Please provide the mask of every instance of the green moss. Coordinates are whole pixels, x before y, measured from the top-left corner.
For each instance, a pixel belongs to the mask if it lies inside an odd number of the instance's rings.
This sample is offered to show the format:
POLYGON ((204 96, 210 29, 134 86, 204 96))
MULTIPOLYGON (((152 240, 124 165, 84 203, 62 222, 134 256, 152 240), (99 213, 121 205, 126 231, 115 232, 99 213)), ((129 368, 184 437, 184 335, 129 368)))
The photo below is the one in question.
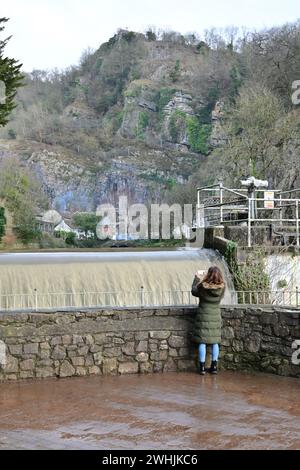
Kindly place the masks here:
POLYGON ((149 114, 147 111, 143 111, 139 113, 139 115, 138 122, 136 130, 136 136, 139 138, 143 138, 145 129, 148 127, 150 119, 149 114))
POLYGON ((165 106, 169 103, 173 96, 176 91, 174 88, 161 88, 158 92, 154 98, 155 103, 157 106, 158 113, 160 121, 161 120, 163 120, 164 116, 163 109, 164 111, 165 106))
POLYGON ((187 120, 188 138, 188 142, 190 146, 191 150, 200 153, 207 155, 209 152, 208 139, 210 135, 211 131, 211 125, 203 124, 201 125, 196 117, 188 117, 187 120))
POLYGON ((181 132, 187 129, 188 141, 190 148, 193 152, 201 153, 207 155, 209 152, 208 138, 209 138, 211 131, 211 125, 201 124, 197 118, 198 117, 191 117, 186 114, 183 111, 177 110, 171 114, 169 121, 169 132, 173 143, 178 142, 178 138, 181 132))

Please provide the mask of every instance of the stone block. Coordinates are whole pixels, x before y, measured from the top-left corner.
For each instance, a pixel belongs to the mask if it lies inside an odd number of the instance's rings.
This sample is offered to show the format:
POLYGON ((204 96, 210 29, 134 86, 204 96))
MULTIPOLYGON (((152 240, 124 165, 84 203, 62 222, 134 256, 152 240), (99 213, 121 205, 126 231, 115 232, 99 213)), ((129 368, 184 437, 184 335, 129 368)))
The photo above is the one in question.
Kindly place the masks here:
POLYGON ((103 374, 107 375, 115 373, 117 370, 117 366, 118 366, 116 358, 104 358, 102 368, 103 374))
POLYGON ((147 362, 149 360, 149 356, 148 353, 142 352, 141 352, 136 355, 136 360, 139 362, 147 362))
POLYGON ((142 362, 141 364, 140 362, 140 367, 139 369, 140 373, 145 374, 154 372, 153 371, 153 364, 152 364, 149 362, 142 362))
POLYGON ((84 367, 78 366, 80 367, 76 367, 76 375, 81 376, 86 376, 87 374, 87 369, 84 367))
POLYGON ((105 349, 103 351, 103 355, 104 357, 108 357, 112 358, 113 357, 117 357, 121 355, 122 353, 121 348, 119 347, 105 347, 105 349))
POLYGON ((138 373, 139 367, 139 366, 138 362, 127 362, 123 363, 120 363, 119 366, 119 373, 122 374, 129 374, 138 373))
POLYGON ((177 371, 177 365, 173 358, 169 358, 165 363, 163 367, 163 371, 166 372, 173 372, 177 371))
POLYGON ((173 348, 169 348, 168 352, 170 357, 178 357, 179 355, 179 353, 177 349, 173 348))
POLYGON ((54 348, 54 349, 51 354, 51 357, 55 360, 62 360, 66 358, 66 351, 65 347, 60 345, 56 345, 54 348))
POLYGON ((101 351, 102 351, 103 347, 103 346, 98 344, 94 344, 90 346, 90 351, 91 353, 95 353, 101 351))
POLYGON ((12 356, 8 355, 7 355, 6 359, 6 363, 4 367, 5 373, 11 373, 18 372, 19 368, 18 361, 18 359, 12 356))
POLYGON ((153 365, 153 371, 154 373, 158 373, 163 372, 163 363, 159 361, 155 361, 153 365))
POLYGON ((150 333, 142 331, 144 332, 136 332, 135 335, 134 334, 136 340, 140 341, 147 340, 149 335, 149 334, 150 333))
POLYGON ((87 345, 91 345, 94 344, 94 339, 92 335, 89 334, 85 336, 85 342, 87 345))
POLYGON ((93 366, 94 364, 94 359, 92 354, 88 354, 85 358, 85 366, 93 366))
MULTIPOLYGON (((51 367, 44 367, 42 368, 37 368, 36 371, 36 377, 39 378, 44 378, 51 377, 55 376, 55 372, 53 368, 51 367)), ((65 375, 59 375, 62 377, 67 376, 65 375)))
POLYGON ((88 371, 90 375, 99 375, 101 374, 101 370, 100 367, 96 366, 92 366, 88 368, 88 371))
POLYGON ((153 343, 149 343, 149 348, 150 352, 156 352, 158 350, 158 346, 157 342, 153 343))
POLYGON ((26 360, 20 361, 20 369, 24 371, 33 370, 35 365, 34 360, 32 359, 28 359, 26 360))
POLYGON ((21 371, 19 375, 20 378, 23 379, 29 379, 34 377, 35 375, 33 371, 21 371))
POLYGON ((168 340, 169 345, 173 348, 182 347, 186 346, 187 342, 187 340, 185 337, 176 335, 171 335, 169 339, 168 340))
POLYGON ((259 333, 255 333, 245 340, 245 349, 246 351, 254 353, 259 351, 260 350, 261 340, 261 336, 259 333))
POLYGON ((62 344, 64 345, 68 345, 72 343, 72 336, 70 335, 63 335, 62 338, 62 344))
POLYGON ((73 344, 79 344, 84 343, 83 337, 81 336, 82 335, 74 334, 72 340, 73 338, 73 344))
POLYGON ((62 344, 62 337, 60 336, 54 336, 56 337, 52 337, 52 339, 50 341, 50 345, 53 346, 57 345, 62 344))
POLYGON ((122 352, 126 355, 134 355, 136 354, 135 349, 135 344, 132 340, 132 342, 129 342, 122 347, 122 352))
POLYGON ((95 365, 100 365, 103 361, 103 356, 102 352, 96 352, 98 353, 94 353, 93 356, 95 365))
POLYGON ((229 326, 225 326, 222 330, 222 338, 227 339, 231 339, 235 337, 235 333, 233 327, 229 326))
POLYGON ((37 354, 38 352, 38 344, 36 343, 27 343, 29 344, 24 344, 24 353, 27 354, 37 354))
POLYGON ((89 350, 89 346, 87 345, 82 346, 78 347, 78 355, 81 356, 86 356, 89 350))
POLYGON ((22 344, 12 344, 8 346, 8 351, 9 349, 10 354, 15 355, 21 355, 23 350, 23 348, 22 344))
POLYGON ((65 360, 64 360, 59 369, 59 376, 62 377, 69 377, 75 375, 75 369, 69 361, 65 360))
POLYGON ((72 356, 71 361, 74 367, 75 366, 84 366, 85 362, 85 361, 84 357, 73 357, 72 356))
POLYGON ((168 331, 150 331, 150 338, 156 339, 160 339, 163 340, 169 338, 169 337, 171 333, 168 331))
POLYGON ((136 348, 136 352, 147 352, 148 348, 148 342, 146 341, 139 341, 139 342, 136 348))

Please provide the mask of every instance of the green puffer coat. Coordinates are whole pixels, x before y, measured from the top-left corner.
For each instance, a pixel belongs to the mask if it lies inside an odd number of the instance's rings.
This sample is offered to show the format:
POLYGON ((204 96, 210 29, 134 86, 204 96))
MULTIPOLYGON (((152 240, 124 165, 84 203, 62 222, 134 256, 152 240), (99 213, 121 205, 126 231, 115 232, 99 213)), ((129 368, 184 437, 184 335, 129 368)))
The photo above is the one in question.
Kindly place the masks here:
POLYGON ((197 343, 213 344, 221 342, 221 314, 220 303, 224 294, 225 288, 224 284, 217 285, 199 281, 199 279, 195 276, 192 287, 192 295, 199 298, 199 306, 195 318, 193 340, 197 343))

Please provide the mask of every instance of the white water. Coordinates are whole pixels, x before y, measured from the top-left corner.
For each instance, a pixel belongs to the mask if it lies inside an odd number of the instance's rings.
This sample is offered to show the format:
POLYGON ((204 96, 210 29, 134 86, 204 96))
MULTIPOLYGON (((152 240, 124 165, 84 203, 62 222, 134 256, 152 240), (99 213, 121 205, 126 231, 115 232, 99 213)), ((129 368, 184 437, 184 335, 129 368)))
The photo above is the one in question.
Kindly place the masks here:
POLYGON ((231 295, 229 291, 234 289, 226 266, 222 259, 212 250, 200 249, 183 249, 174 251, 107 252, 79 253, 13 253, 0 255, 0 295, 6 297, 7 305, 2 304, 2 308, 7 307, 21 308, 27 305, 20 303, 19 294, 27 294, 29 299, 28 306, 34 306, 34 296, 38 297, 38 307, 89 305, 109 304, 116 305, 130 305, 139 303, 142 289, 143 301, 145 305, 159 302, 164 291, 164 302, 168 302, 166 296, 168 291, 186 291, 186 294, 179 293, 169 299, 169 303, 180 304, 187 303, 194 275, 197 270, 206 270, 212 265, 218 265, 224 274, 228 288, 223 303, 231 303, 231 295), (99 299, 99 295, 83 299, 81 294, 79 299, 78 293, 85 293, 113 292, 122 293, 122 300, 115 298, 108 301, 108 297, 99 299), (62 300, 65 293, 73 293, 73 297, 67 299, 62 300), (44 294, 55 293, 59 294, 56 298, 44 294), (7 298, 9 294, 13 294, 8 302, 7 298), (156 302, 152 301, 155 295, 156 302))

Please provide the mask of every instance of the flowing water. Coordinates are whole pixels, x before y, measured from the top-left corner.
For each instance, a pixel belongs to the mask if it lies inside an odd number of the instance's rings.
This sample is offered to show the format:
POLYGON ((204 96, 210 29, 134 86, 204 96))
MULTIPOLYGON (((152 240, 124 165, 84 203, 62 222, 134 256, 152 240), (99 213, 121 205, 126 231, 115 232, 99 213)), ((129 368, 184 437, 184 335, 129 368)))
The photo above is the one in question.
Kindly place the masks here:
POLYGON ((226 264, 221 257, 211 250, 201 249, 181 249, 172 251, 155 251, 60 253, 13 253, 0 255, 0 293, 1 301, 0 308, 4 309, 19 308, 40 308, 90 306, 176 305, 186 305, 197 302, 190 294, 191 284, 196 270, 206 270, 212 265, 217 265, 223 271, 228 288, 224 299, 224 303, 231 303, 233 287, 226 264))

